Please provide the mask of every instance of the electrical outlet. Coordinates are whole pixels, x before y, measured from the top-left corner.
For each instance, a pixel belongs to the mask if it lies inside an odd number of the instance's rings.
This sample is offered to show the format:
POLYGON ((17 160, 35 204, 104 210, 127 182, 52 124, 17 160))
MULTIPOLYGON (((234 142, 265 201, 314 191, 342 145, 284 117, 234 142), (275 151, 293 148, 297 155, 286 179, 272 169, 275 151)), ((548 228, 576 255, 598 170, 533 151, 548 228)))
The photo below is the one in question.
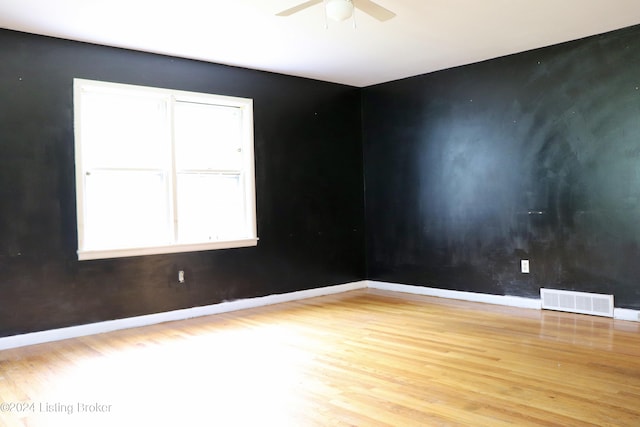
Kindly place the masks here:
POLYGON ((530 269, 529 260, 521 260, 521 273, 529 273, 530 271, 530 269))
POLYGON ((179 270, 178 273, 178 282, 182 284, 183 283, 185 282, 184 271, 185 270, 179 270))

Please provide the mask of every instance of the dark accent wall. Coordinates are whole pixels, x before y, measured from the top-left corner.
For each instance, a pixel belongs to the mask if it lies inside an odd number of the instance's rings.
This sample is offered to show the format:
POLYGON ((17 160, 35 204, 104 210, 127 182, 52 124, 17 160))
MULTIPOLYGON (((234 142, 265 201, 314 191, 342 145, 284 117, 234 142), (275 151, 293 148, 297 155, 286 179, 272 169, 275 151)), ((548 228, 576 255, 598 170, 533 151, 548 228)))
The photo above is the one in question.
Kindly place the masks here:
POLYGON ((545 287, 615 294, 615 306, 640 309, 640 27, 636 26, 607 34, 467 66, 370 87, 363 90, 363 141, 365 157, 367 266, 369 279, 502 295, 538 297, 540 287, 545 287), (530 259, 531 274, 520 273, 520 259, 530 259))
POLYGON ((360 118, 360 90, 352 87, 244 69, 0 30, 0 336, 43 330, 216 303, 220 301, 266 295, 362 280, 365 274, 364 254, 363 175, 360 118), (72 82, 74 77, 254 98, 254 114, 257 202, 259 246, 237 249, 78 262, 76 254, 77 246, 75 199, 72 82), (185 270, 186 286, 177 286, 177 270, 185 270))
POLYGON ((540 286, 615 294, 616 307, 640 308, 640 27, 633 27, 596 37, 362 89, 294 77, 0 30, 0 336, 50 329, 349 282, 364 278, 502 295, 538 297, 540 286), (72 79, 76 77, 254 98, 256 174, 259 243, 258 247, 77 262, 73 133, 72 79), (526 275, 519 272, 520 259, 530 259, 532 272, 526 275), (186 270, 186 286, 177 285, 177 270, 186 270))

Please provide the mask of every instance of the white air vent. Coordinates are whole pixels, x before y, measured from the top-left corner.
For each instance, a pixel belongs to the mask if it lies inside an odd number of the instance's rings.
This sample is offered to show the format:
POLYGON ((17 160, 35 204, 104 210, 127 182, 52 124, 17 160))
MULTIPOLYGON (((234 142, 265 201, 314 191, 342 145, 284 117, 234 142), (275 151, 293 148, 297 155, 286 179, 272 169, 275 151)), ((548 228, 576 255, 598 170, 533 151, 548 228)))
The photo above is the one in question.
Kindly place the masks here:
POLYGON ((613 317, 613 295, 600 294, 569 291, 541 288, 542 309, 547 309, 594 315, 609 317, 613 317))

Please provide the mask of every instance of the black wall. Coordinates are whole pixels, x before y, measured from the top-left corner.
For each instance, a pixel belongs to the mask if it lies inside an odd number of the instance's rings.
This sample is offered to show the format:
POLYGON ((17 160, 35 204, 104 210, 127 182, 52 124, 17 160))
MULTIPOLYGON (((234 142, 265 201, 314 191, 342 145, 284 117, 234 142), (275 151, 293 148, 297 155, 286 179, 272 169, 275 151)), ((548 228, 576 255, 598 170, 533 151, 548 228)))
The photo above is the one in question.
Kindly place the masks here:
POLYGON ((640 26, 570 43, 363 89, 363 116, 366 196, 367 266, 369 279, 503 295, 538 297, 540 286, 615 294, 615 306, 640 309, 640 26), (520 273, 520 259, 530 259, 532 274, 520 273))
POLYGON ((354 281, 362 278, 503 295, 537 297, 541 286, 615 294, 616 306, 640 309, 640 101, 640 26, 557 46, 362 89, 280 75, 0 30, 0 336, 49 329, 354 281), (259 246, 237 249, 78 262, 77 257, 73 146, 72 78, 76 77, 254 98, 255 141, 259 246), (519 273, 520 259, 530 259, 532 274, 519 273), (186 270, 186 287, 175 284, 178 269, 186 270))
POLYGON ((0 336, 15 334, 216 303, 220 301, 278 293, 361 280, 365 274, 364 254, 363 175, 360 121, 360 92, 357 88, 237 68, 54 39, 0 30, 0 336), (77 262, 73 132, 72 78, 76 77, 254 98, 254 114, 257 202, 259 245, 251 248, 77 262), (178 269, 185 270, 186 286, 176 286, 178 269))

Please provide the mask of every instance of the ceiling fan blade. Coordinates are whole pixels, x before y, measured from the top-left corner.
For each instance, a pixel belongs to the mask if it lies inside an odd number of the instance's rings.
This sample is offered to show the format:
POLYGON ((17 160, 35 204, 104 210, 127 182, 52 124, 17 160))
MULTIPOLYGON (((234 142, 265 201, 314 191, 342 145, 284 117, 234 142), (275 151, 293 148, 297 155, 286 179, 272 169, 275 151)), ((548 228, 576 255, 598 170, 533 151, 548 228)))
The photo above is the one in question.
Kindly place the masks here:
POLYGON ((376 19, 383 22, 388 20, 396 16, 396 14, 389 10, 372 1, 368 0, 353 0, 354 6, 359 9, 376 19))
POLYGON ((307 1, 302 3, 298 5, 280 12, 275 15, 277 16, 289 16, 293 14, 298 12, 315 5, 323 2, 323 0, 309 0, 307 1))

